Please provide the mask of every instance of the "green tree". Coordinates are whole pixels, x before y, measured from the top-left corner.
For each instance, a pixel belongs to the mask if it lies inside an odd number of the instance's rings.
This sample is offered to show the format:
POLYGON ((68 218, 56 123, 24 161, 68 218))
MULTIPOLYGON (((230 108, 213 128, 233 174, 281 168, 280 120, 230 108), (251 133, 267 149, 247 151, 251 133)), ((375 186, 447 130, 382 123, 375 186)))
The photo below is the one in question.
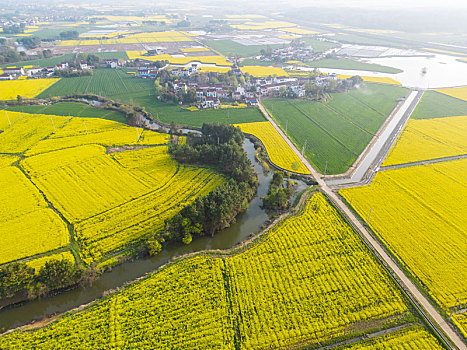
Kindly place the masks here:
POLYGON ((155 238, 149 239, 146 243, 147 250, 150 256, 154 256, 158 254, 162 249, 162 244, 159 239, 155 238))
POLYGON ((37 280, 41 283, 48 287, 49 290, 60 288, 68 285, 74 282, 79 279, 79 271, 75 267, 73 263, 66 259, 61 260, 53 259, 46 262, 44 266, 40 269, 37 280))
POLYGON ((23 292, 28 291, 31 285, 34 281, 34 269, 33 269, 24 263, 12 263, 0 267, 0 299, 9 298, 14 296, 19 293, 23 292))

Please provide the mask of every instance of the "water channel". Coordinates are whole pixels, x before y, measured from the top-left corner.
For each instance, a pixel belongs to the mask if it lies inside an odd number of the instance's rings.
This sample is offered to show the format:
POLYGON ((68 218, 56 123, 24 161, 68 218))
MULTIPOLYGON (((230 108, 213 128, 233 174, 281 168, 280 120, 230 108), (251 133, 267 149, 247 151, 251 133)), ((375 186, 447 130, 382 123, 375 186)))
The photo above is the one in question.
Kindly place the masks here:
MULTIPOLYGON (((166 263, 173 258, 187 253, 210 249, 224 249, 229 248, 246 239, 251 235, 260 231, 268 218, 266 211, 261 208, 261 198, 267 194, 270 182, 272 178, 272 172, 266 173, 260 163, 255 159, 255 149, 252 142, 246 139, 244 143, 244 148, 259 177, 259 185, 256 197, 252 201, 246 211, 238 216, 236 222, 226 229, 218 233, 213 237, 202 237, 194 240, 188 245, 171 243, 157 256, 124 263, 105 273, 90 286, 76 288, 43 298, 30 301, 17 305, 6 307, 0 311, 0 328, 8 329, 58 313, 64 312, 96 299, 101 298, 106 291, 120 287, 126 283, 136 279, 166 263)), ((296 188, 296 194, 307 187, 305 183, 298 181, 296 188)))

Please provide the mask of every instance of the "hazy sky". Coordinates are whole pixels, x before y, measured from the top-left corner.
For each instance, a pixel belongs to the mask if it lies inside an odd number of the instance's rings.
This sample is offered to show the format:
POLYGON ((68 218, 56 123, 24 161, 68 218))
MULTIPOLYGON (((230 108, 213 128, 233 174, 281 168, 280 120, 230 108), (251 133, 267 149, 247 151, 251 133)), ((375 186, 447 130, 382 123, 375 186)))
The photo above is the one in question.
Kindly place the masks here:
POLYGON ((319 0, 290 0, 295 4, 302 6, 307 6, 332 7, 336 6, 343 7, 369 7, 373 8, 384 7, 398 8, 411 7, 427 7, 458 8, 467 8, 467 0, 389 0, 329 0, 325 1, 319 0))

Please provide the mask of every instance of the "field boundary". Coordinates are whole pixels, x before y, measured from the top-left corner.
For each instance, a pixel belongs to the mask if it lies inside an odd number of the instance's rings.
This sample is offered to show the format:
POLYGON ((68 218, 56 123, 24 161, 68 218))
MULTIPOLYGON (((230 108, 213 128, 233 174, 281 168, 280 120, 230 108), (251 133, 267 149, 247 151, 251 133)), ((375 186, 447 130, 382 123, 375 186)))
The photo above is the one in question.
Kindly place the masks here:
POLYGON ((326 179, 332 180, 336 179, 351 178, 354 174, 363 160, 369 153, 381 135, 388 125, 393 119, 399 110, 400 110, 404 103, 406 98, 407 98, 413 90, 409 90, 403 101, 399 102, 395 107, 390 114, 385 120, 378 130, 374 135, 363 151, 360 154, 353 164, 349 168, 345 173, 333 175, 326 175, 326 179))
POLYGON ((95 304, 108 298, 114 294, 124 290, 134 284, 154 275, 176 263, 199 256, 208 256, 214 258, 223 258, 240 254, 260 243, 272 232, 276 229, 287 219, 299 215, 304 209, 304 203, 317 192, 315 188, 309 188, 301 197, 297 205, 275 219, 259 232, 227 249, 215 249, 205 250, 189 253, 174 257, 164 264, 152 270, 133 280, 126 282, 122 286, 104 292, 102 296, 89 302, 69 310, 51 315, 40 320, 30 322, 26 324, 10 329, 5 332, 0 334, 0 338, 5 335, 17 331, 38 329, 56 321, 65 316, 70 315, 91 307, 95 304))

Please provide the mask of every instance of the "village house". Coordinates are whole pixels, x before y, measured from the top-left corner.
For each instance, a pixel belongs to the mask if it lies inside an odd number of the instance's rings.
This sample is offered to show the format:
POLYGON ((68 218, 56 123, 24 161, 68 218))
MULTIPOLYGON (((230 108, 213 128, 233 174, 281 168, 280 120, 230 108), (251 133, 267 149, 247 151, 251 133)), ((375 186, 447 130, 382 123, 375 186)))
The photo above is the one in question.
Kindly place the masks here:
POLYGON ((214 97, 205 97, 202 102, 202 107, 205 108, 218 108, 220 105, 219 99, 218 99, 214 97))
POLYGON ((57 64, 55 68, 55 70, 66 70, 70 67, 69 66, 68 62, 62 62, 58 64, 57 64))
POLYGON ((158 74, 158 70, 156 68, 146 67, 138 67, 136 76, 141 78, 148 79, 153 79, 157 78, 158 74))
POLYGON ((0 80, 13 80, 13 75, 7 74, 8 73, 4 73, 0 75, 0 80))
POLYGON ((12 68, 3 68, 3 74, 6 74, 14 76, 12 77, 21 76, 25 74, 25 73, 24 69, 21 67, 14 67, 12 68))
POLYGON ((119 67, 120 66, 119 61, 118 59, 105 59, 104 61, 106 65, 108 68, 112 68, 114 69, 119 67))

